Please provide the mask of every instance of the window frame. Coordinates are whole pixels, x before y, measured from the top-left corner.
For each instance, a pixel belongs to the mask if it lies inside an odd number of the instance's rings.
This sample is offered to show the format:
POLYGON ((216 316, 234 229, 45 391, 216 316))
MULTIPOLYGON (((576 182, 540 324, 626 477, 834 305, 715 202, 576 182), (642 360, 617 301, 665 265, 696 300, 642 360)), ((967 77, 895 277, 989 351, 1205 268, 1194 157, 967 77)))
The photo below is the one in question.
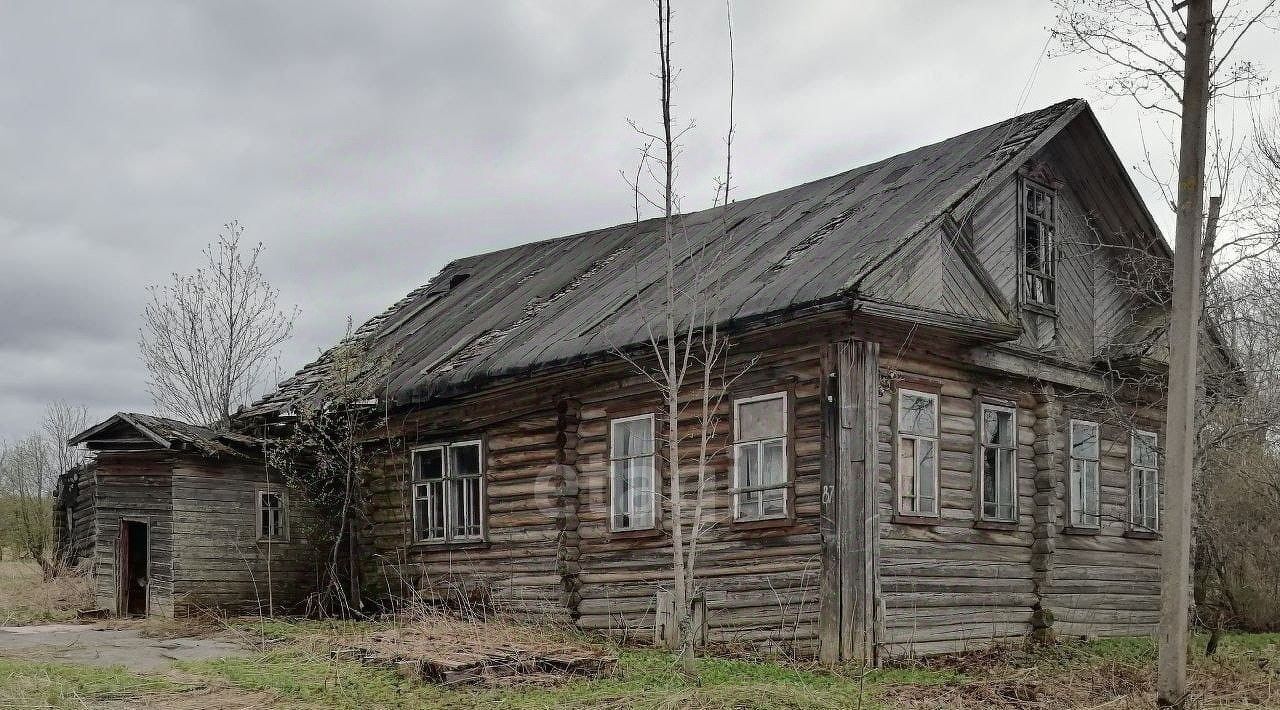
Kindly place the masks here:
POLYGON ((436 443, 415 447, 410 452, 409 500, 410 504, 411 537, 414 545, 462 545, 488 542, 487 453, 483 438, 436 443), (479 531, 477 535, 457 536, 454 530, 456 523, 452 509, 453 488, 461 481, 478 480, 477 493, 479 500, 479 531), (430 491, 430 483, 440 481, 440 494, 443 500, 443 537, 422 537, 418 515, 418 502, 429 497, 419 495, 419 487, 426 486, 430 491), (478 447, 478 474, 457 477, 451 470, 450 452, 453 448, 478 447), (420 479, 417 462, 420 455, 433 450, 441 451, 442 466, 441 479, 420 479))
POLYGON ((1159 533, 1160 529, 1161 485, 1159 443, 1159 435, 1155 432, 1144 430, 1135 430, 1130 433, 1129 472, 1129 522, 1130 530, 1142 533, 1159 533), (1145 512, 1139 517, 1137 507, 1140 502, 1145 503, 1148 486, 1146 473, 1151 475, 1150 487, 1154 489, 1155 506, 1152 526, 1147 526, 1145 512), (1152 466, 1139 465, 1136 459, 1138 449, 1135 443, 1141 437, 1151 437, 1151 450, 1155 460, 1152 466), (1141 481, 1142 492, 1134 485, 1136 474, 1143 473, 1141 481))
POLYGON ((1057 221, 1058 211, 1058 190, 1024 175, 1020 179, 1018 193, 1018 291, 1022 305, 1054 316, 1057 312, 1057 290, 1056 267, 1058 259, 1057 221), (1027 222, 1030 218, 1048 230, 1050 244, 1040 269, 1029 269, 1027 263, 1027 222), (1031 214, 1027 208, 1027 196, 1032 189, 1048 196, 1050 206, 1048 219, 1031 214), (1050 296, 1048 301, 1032 299, 1027 282, 1033 276, 1044 283, 1046 291, 1050 296))
MULTIPOLYGON (((791 393, 786 389, 734 399, 733 404, 732 479, 729 491, 731 520, 735 524, 746 524, 768 521, 786 520, 793 517, 792 431, 791 410, 791 393), (741 480, 739 448, 744 445, 756 444, 758 460, 763 460, 763 446, 769 442, 782 441, 782 459, 783 479, 781 483, 746 487, 741 487, 741 480), (747 441, 741 439, 741 422, 740 409, 741 405, 770 400, 781 400, 783 409, 782 414, 783 431, 782 436, 747 441), (762 492, 781 489, 783 497, 782 513, 743 517, 740 495, 757 491, 762 492)), ((764 500, 762 495, 758 506, 763 512, 764 500)))
POLYGON ((648 531, 656 529, 658 522, 658 491, 660 476, 658 464, 656 417, 653 412, 638 415, 612 418, 608 421, 607 470, 607 488, 609 512, 608 531, 617 533, 626 532, 648 531), (614 490, 615 484, 614 465, 616 461, 629 460, 646 457, 650 459, 651 468, 650 489, 650 512, 648 522, 621 527, 614 526, 616 512, 614 490), (614 453, 614 445, 616 440, 615 425, 647 420, 650 428, 650 454, 617 458, 614 453))
MULTIPOLYGON (((894 454, 894 510, 900 517, 938 519, 941 514, 941 464, 940 460, 941 410, 941 393, 939 388, 927 389, 916 383, 905 383, 894 392, 892 420, 894 454), (934 458, 933 477, 933 510, 922 510, 917 506, 905 509, 902 503, 905 499, 904 472, 901 467, 903 440, 908 438, 915 442, 927 440, 933 443, 934 458), (931 400, 933 412, 933 435, 927 435, 911 432, 902 432, 901 427, 902 401, 904 394, 931 400)), ((916 470, 912 472, 917 481, 915 491, 919 489, 918 460, 913 456, 913 466, 916 470)), ((912 497, 913 503, 920 498, 918 494, 912 497)), ((913 447, 918 447, 918 443, 913 443, 913 447)))
POLYGON ((279 543, 288 542, 290 538, 289 529, 288 500, 287 493, 284 489, 270 488, 258 488, 255 493, 255 521, 256 539, 260 542, 279 543), (264 498, 269 495, 277 496, 279 503, 278 509, 279 513, 281 534, 277 536, 263 533, 262 525, 263 521, 262 517, 264 512, 269 509, 264 504, 264 498))
MULTIPOLYGON (((1017 524, 1020 516, 1018 462, 1018 410, 1015 405, 989 402, 980 402, 976 432, 978 444, 977 459, 975 469, 978 490, 977 503, 978 520, 984 522, 1017 524), (1009 480, 1011 488, 1010 516, 1006 518, 987 514, 985 463, 986 463, 986 450, 993 447, 997 452, 997 469, 996 474, 997 486, 999 481, 999 463, 1001 459, 1000 451, 1011 451, 1009 480), (1012 440, 1008 445, 988 444, 985 438, 985 419, 988 410, 1010 415, 1010 431, 1012 440)), ((999 504, 997 499, 996 503, 997 509, 999 504)))
POLYGON ((1101 530, 1101 476, 1102 430, 1101 425, 1097 422, 1079 419, 1070 419, 1068 425, 1068 478, 1067 483, 1068 497, 1068 522, 1070 527, 1083 530, 1101 530), (1086 510, 1077 521, 1077 512, 1080 505, 1077 494, 1077 477, 1075 465, 1077 461, 1087 464, 1093 462, 1095 469, 1092 492, 1096 510, 1092 515, 1092 522, 1087 522, 1089 514, 1086 510), (1076 426, 1091 427, 1095 434, 1095 454, 1093 458, 1079 457, 1075 456, 1076 426))

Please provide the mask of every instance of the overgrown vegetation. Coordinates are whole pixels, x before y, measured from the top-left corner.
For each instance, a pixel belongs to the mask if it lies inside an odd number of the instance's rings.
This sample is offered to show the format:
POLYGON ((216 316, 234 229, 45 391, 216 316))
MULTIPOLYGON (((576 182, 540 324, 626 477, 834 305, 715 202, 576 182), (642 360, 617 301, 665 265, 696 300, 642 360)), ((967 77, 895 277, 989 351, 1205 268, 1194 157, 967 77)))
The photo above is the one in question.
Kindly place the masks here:
POLYGON ((85 576, 76 574, 64 574, 45 582, 38 566, 29 560, 10 560, 0 562, 0 626, 9 626, 64 621, 76 618, 76 610, 92 606, 93 597, 89 581, 85 576))
MULTIPOLYGON (((859 708, 866 710, 1004 708, 1106 708, 1110 710, 1150 707, 1155 681, 1155 644, 1150 638, 1116 638, 1031 648, 1015 647, 900 662, 865 673, 861 668, 826 670, 816 665, 765 657, 698 658, 694 676, 682 671, 680 658, 665 650, 620 647, 561 628, 522 628, 508 624, 454 619, 471 637, 497 640, 514 633, 600 645, 618 654, 617 668, 607 677, 556 682, 546 677, 487 687, 445 687, 412 680, 394 672, 334 657, 333 653, 405 622, 243 618, 239 619, 153 622, 115 621, 158 637, 226 635, 241 640, 250 653, 239 657, 184 663, 162 674, 136 674, 120 668, 98 668, 0 652, 0 708, 218 708, 237 707, 310 709, 507 708, 514 710, 730 709, 765 708, 769 710, 859 708)), ((1191 684, 1208 708, 1280 708, 1280 634, 1225 634, 1216 655, 1193 654, 1191 684)), ((0 564, 0 623, 22 623, 65 619, 75 604, 59 603, 51 588, 67 583, 66 577, 44 582, 33 563, 0 564), (35 593, 46 600, 38 610, 26 605, 35 593)))
MULTIPOLYGON (((353 622, 245 622, 231 624, 240 632, 268 642, 265 649, 247 656, 180 664, 173 672, 158 676, 0 656, 0 706, 69 708, 125 706, 161 707, 364 708, 509 708, 515 710, 638 709, 790 709, 1007 708, 1148 708, 1154 695, 1155 647, 1152 640, 1127 638, 1068 643, 1032 650, 1019 647, 927 659, 863 673, 855 668, 831 673, 814 666, 786 664, 760 658, 698 658, 696 681, 680 669, 680 660, 669 652, 652 649, 620 649, 619 664, 612 676, 547 685, 516 683, 506 687, 444 687, 417 682, 390 671, 332 658, 328 651, 351 634, 367 633, 376 626, 353 622)), ((1190 680, 1208 708, 1266 708, 1280 705, 1280 635, 1227 635, 1216 658, 1195 654, 1190 680)))
POLYGON ((366 486, 374 461, 367 433, 386 422, 385 401, 381 396, 392 358, 389 354, 372 352, 367 339, 353 333, 348 323, 348 333, 341 343, 324 354, 324 376, 310 391, 289 403, 291 418, 281 435, 266 438, 267 466, 280 474, 297 500, 305 501, 310 514, 299 518, 301 535, 320 562, 320 577, 313 606, 319 611, 340 616, 361 612, 364 605, 358 557, 360 531, 370 524, 367 516, 368 494, 366 486))

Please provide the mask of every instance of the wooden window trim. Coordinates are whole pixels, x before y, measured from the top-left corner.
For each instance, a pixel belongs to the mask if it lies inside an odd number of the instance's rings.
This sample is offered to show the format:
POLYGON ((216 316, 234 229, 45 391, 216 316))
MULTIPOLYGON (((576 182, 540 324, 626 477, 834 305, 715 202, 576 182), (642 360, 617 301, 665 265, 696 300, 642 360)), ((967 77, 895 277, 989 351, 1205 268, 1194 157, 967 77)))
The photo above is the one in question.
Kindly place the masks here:
POLYGON ((773 389, 756 394, 748 394, 732 399, 731 414, 733 418, 729 489, 730 529, 749 529, 761 527, 758 523, 771 523, 775 525, 793 524, 795 517, 795 437, 794 406, 794 388, 788 387, 781 389, 773 389), (738 449, 740 442, 740 422, 739 405, 781 398, 783 405, 783 420, 785 428, 783 435, 783 465, 785 481, 780 485, 759 486, 743 489, 739 487, 738 449), (746 518, 740 517, 737 496, 741 493, 756 490, 771 490, 782 489, 784 497, 783 513, 776 515, 746 518))
POLYGON ((891 522, 897 524, 919 526, 934 527, 941 524, 941 520, 940 515, 929 516, 911 515, 907 515, 896 513, 891 518, 891 522))
POLYGON ((1100 536, 1100 527, 1082 527, 1067 525, 1060 528, 1061 534, 1076 536, 1100 536))
POLYGON ((1058 258, 1058 231, 1059 189, 1020 173, 1017 192, 1018 208, 1017 268, 1018 282, 1017 286, 1018 300, 1025 309, 1053 317, 1058 315, 1058 301, 1056 269, 1058 258), (1049 270, 1038 270, 1031 272, 1048 283, 1052 295, 1052 303, 1033 300, 1028 296, 1026 283, 1028 274, 1026 264, 1026 224, 1028 218, 1047 225, 1051 231, 1053 241, 1049 260, 1050 266, 1049 270), (1048 194, 1051 200, 1051 215, 1048 221, 1028 215, 1026 205, 1028 188, 1034 188, 1048 194))
POLYGON ((1071 418, 1068 423, 1067 472, 1067 519, 1069 524, 1065 527, 1077 531, 1067 534, 1095 534, 1101 531, 1101 488, 1102 426, 1097 422, 1071 418), (1095 432, 1097 455, 1092 459, 1078 459, 1086 462, 1091 461, 1097 466, 1094 495, 1097 501, 1098 508, 1093 525, 1075 522, 1075 512, 1077 503, 1073 478, 1074 463, 1077 459, 1073 454, 1075 447, 1075 430, 1078 425, 1092 427, 1095 432))
POLYGON ((483 438, 440 442, 415 447, 410 450, 410 460, 409 491, 411 536, 412 546, 435 547, 484 547, 489 543, 487 475, 488 470, 487 451, 483 438), (417 455, 430 450, 441 450, 444 469, 442 476, 441 494, 444 498, 443 507, 445 517, 443 538, 419 538, 417 487, 419 483, 417 471, 417 455), (453 521, 450 514, 450 481, 478 479, 480 536, 455 537, 453 531, 453 521), (451 475, 449 461, 450 448, 478 446, 479 475, 460 477, 451 475))
POLYGON ((979 523, 989 523, 1018 525, 1020 515, 1018 431, 1018 408, 1014 404, 992 398, 981 398, 978 403, 975 436, 976 442, 974 474, 976 479, 976 505, 975 526, 979 523), (985 496, 985 451, 988 447, 985 441, 984 430, 985 413, 990 410, 1010 414, 1012 443, 1008 446, 993 445, 998 451, 1012 451, 1012 468, 1010 480, 1012 485, 1011 518, 990 517, 986 515, 985 496))
POLYGON ((922 380, 900 379, 894 390, 891 411, 891 428, 893 459, 893 521, 913 525, 938 525, 941 519, 941 388, 941 384, 922 380), (935 506, 933 512, 924 512, 916 510, 904 510, 902 506, 903 473, 900 467, 901 455, 901 444, 903 436, 909 436, 915 439, 932 439, 935 447, 935 506), (900 433, 901 398, 904 392, 931 398, 934 405, 935 433, 933 437, 900 433))
POLYGON ((1128 465, 1127 469, 1129 493, 1129 502, 1128 529, 1125 536, 1139 538, 1144 538, 1149 535, 1159 537, 1161 528, 1161 497, 1162 477, 1160 465, 1162 461, 1159 451, 1159 436, 1156 432, 1145 430, 1137 430, 1130 433, 1128 465), (1155 508, 1155 526, 1148 527, 1138 522, 1134 505, 1137 492, 1134 487, 1134 475, 1137 470, 1153 471, 1156 503, 1155 508), (1135 443, 1138 437, 1150 437, 1156 458, 1154 467, 1148 466, 1138 466, 1135 460, 1136 452, 1135 443))
POLYGON ((286 543, 290 542, 290 525, 289 504, 286 490, 269 487, 257 489, 255 493, 255 527, 257 531, 257 542, 275 544, 286 543), (264 510, 263 499, 268 494, 279 496, 280 504, 281 528, 282 532, 280 537, 276 537, 262 534, 262 515, 264 510))
POLYGON ((606 489, 608 512, 607 529, 611 537, 644 537, 643 533, 653 534, 659 531, 660 509, 660 498, 659 493, 663 470, 659 463, 659 459, 656 415, 652 412, 633 415, 608 418, 605 447, 607 453, 606 482, 606 489), (648 524, 621 528, 614 528, 615 512, 613 490, 614 486, 613 463, 614 424, 645 420, 650 421, 652 451, 650 455, 652 462, 651 518, 648 524))

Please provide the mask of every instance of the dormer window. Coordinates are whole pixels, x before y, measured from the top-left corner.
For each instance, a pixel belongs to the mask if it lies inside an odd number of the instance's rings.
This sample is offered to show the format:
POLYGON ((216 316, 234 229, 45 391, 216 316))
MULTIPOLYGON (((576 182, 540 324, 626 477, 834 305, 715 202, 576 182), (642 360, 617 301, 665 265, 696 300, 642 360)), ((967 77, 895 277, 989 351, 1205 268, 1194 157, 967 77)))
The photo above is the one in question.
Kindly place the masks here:
POLYGON ((1022 287, 1024 303, 1048 309, 1055 309, 1055 281, 1054 270, 1056 258, 1055 197, 1053 190, 1024 178, 1022 182, 1022 287))

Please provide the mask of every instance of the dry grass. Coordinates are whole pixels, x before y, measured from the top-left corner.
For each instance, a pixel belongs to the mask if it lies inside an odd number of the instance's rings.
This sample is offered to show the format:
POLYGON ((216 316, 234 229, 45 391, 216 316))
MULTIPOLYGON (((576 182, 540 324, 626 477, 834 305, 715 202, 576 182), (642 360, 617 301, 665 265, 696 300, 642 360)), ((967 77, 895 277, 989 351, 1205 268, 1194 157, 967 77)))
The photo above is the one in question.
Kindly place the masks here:
MULTIPOLYGON (((886 707, 907 710, 1033 709, 1040 710, 1147 710, 1152 707, 1156 691, 1156 651, 1151 639, 1117 639, 1087 643, 1068 643, 1035 651, 1007 648, 927 659, 915 664, 923 669, 955 671, 963 678, 955 683, 931 687, 887 685, 878 696, 886 707)), ((1235 643, 1228 642, 1218 656, 1207 659, 1197 654, 1189 671, 1189 686, 1204 710, 1280 708, 1280 646, 1265 636, 1238 636, 1235 643)))
POLYGON ((39 567, 30 561, 20 560, 7 560, 0 563, 0 626, 23 625, 66 621, 74 619, 78 610, 93 606, 93 596, 88 576, 77 573, 67 573, 48 581, 43 580, 39 567))

